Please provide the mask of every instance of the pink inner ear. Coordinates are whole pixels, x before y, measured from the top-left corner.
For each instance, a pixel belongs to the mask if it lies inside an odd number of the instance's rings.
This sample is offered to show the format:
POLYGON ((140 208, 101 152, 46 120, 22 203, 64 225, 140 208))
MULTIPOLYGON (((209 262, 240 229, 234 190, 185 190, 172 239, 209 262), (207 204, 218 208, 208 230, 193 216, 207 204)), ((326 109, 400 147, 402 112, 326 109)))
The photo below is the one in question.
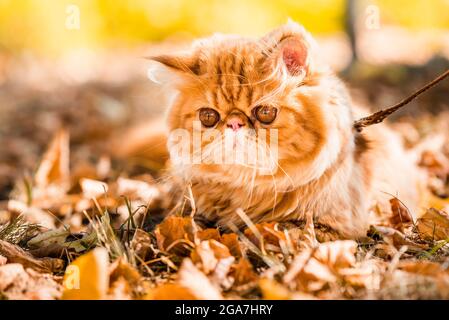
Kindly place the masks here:
POLYGON ((294 39, 289 39, 285 41, 282 50, 282 54, 283 60, 286 66, 289 73, 294 76, 299 75, 301 71, 306 69, 307 53, 307 49, 305 45, 300 40, 294 39))

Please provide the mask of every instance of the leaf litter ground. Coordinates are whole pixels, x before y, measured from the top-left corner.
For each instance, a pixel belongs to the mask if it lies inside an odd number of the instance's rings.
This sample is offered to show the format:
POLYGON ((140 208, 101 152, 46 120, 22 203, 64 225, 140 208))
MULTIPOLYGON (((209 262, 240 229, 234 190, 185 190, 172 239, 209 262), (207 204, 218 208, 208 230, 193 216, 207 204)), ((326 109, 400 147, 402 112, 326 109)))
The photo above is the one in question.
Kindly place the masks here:
MULTIPOLYGON (((42 92, 30 91, 27 101, 17 102, 11 93, 2 99, 25 112, 11 112, 2 118, 10 128, 7 144, 8 152, 1 152, 0 171, 2 177, 0 211, 0 298, 9 299, 337 299, 449 299, 449 148, 449 114, 425 115, 415 119, 403 119, 393 124, 394 129, 402 135, 410 152, 414 152, 421 168, 427 175, 421 201, 423 210, 419 219, 415 221, 399 199, 392 197, 390 212, 383 213, 364 239, 357 241, 339 240, 335 232, 310 220, 291 223, 247 223, 246 228, 224 232, 191 215, 194 204, 187 187, 183 187, 163 170, 148 163, 125 163, 109 157, 103 146, 105 140, 131 119, 119 109, 126 92, 112 91, 102 83, 91 84, 84 93, 77 90, 69 95, 84 106, 81 112, 74 103, 58 109, 59 102, 44 98, 42 92), (58 124, 44 121, 46 117, 64 119, 58 124), (38 130, 35 119, 38 115, 42 121, 38 130), (20 120, 24 121, 19 128, 12 126, 20 120)), ((126 89, 136 92, 146 90, 131 82, 126 89)), ((138 102, 130 103, 130 113, 138 102)))

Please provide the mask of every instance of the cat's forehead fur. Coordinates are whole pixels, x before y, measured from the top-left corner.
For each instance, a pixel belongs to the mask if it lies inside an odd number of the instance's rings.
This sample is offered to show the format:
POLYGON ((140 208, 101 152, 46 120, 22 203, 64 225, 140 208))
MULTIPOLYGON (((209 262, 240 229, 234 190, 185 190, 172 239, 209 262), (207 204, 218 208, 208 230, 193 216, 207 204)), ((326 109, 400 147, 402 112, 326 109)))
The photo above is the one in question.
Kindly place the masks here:
POLYGON ((310 58, 315 45, 310 35, 298 24, 290 22, 260 38, 252 38, 233 35, 216 34, 210 37, 195 41, 188 52, 182 55, 156 57, 156 61, 160 62, 164 65, 170 67, 181 82, 181 86, 186 87, 193 92, 197 91, 202 92, 206 95, 210 103, 217 108, 226 104, 244 99, 247 106, 253 106, 263 98, 270 98, 267 94, 283 86, 287 89, 290 83, 292 87, 298 86, 298 77, 288 77, 285 73, 285 64, 279 63, 280 57, 279 46, 285 40, 289 38, 299 39, 304 43, 308 58, 307 67, 312 71, 310 58))
POLYGON ((265 48, 257 41, 253 39, 219 36, 212 37, 198 48, 199 82, 203 89, 211 105, 217 108, 225 108, 231 105, 240 108, 251 107, 269 91, 280 85, 279 80, 274 77, 270 77, 269 59, 265 53, 265 48))
POLYGON ((195 62, 195 79, 188 86, 196 86, 206 97, 211 107, 223 110, 237 108, 243 110, 249 110, 259 104, 277 104, 277 95, 281 95, 298 86, 298 82, 304 80, 297 77, 288 77, 282 69, 282 65, 278 63, 279 58, 277 50, 277 45, 292 34, 284 31, 274 34, 270 34, 263 38, 248 38, 230 35, 217 34, 206 39, 200 40, 194 43, 191 55, 195 62))

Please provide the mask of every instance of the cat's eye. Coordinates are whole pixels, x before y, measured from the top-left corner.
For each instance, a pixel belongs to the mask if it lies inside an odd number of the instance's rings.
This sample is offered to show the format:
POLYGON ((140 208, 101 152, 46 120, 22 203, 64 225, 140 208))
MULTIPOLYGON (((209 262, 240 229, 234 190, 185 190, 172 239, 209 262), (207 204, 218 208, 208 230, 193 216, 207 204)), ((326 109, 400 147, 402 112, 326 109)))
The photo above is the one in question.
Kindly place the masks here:
POLYGON ((258 106, 253 109, 253 113, 256 119, 262 123, 265 124, 269 124, 273 122, 276 118, 277 114, 277 110, 275 107, 267 106, 258 106))
POLYGON ((216 110, 209 108, 201 108, 199 111, 199 118, 202 124, 206 127, 211 127, 215 125, 220 120, 220 116, 218 112, 216 110))

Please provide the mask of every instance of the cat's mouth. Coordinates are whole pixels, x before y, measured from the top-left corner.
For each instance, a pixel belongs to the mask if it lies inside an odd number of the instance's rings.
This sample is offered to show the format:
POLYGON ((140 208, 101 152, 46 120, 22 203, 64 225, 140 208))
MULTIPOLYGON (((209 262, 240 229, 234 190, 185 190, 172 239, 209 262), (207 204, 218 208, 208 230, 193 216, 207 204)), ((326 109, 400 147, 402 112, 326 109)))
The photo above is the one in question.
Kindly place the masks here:
POLYGON ((194 135, 193 140, 186 140, 169 145, 171 159, 174 165, 179 168, 185 168, 189 166, 195 169, 207 172, 217 172, 222 171, 223 175, 229 173, 229 170, 242 173, 250 172, 257 175, 271 175, 275 174, 278 168, 277 140, 271 136, 268 142, 266 133, 260 134, 254 130, 243 128, 237 131, 226 129, 222 131, 216 130, 207 132, 199 137, 194 135), (189 143, 186 147, 186 141, 189 143))
POLYGON ((225 173, 229 170, 233 170, 248 171, 259 175, 274 174, 277 169, 277 154, 273 154, 266 142, 262 140, 259 136, 248 130, 240 130, 236 132, 229 130, 225 130, 223 138, 212 143, 205 145, 202 155, 202 163, 207 169, 207 165, 215 165, 215 170, 217 166, 222 169, 225 173))

